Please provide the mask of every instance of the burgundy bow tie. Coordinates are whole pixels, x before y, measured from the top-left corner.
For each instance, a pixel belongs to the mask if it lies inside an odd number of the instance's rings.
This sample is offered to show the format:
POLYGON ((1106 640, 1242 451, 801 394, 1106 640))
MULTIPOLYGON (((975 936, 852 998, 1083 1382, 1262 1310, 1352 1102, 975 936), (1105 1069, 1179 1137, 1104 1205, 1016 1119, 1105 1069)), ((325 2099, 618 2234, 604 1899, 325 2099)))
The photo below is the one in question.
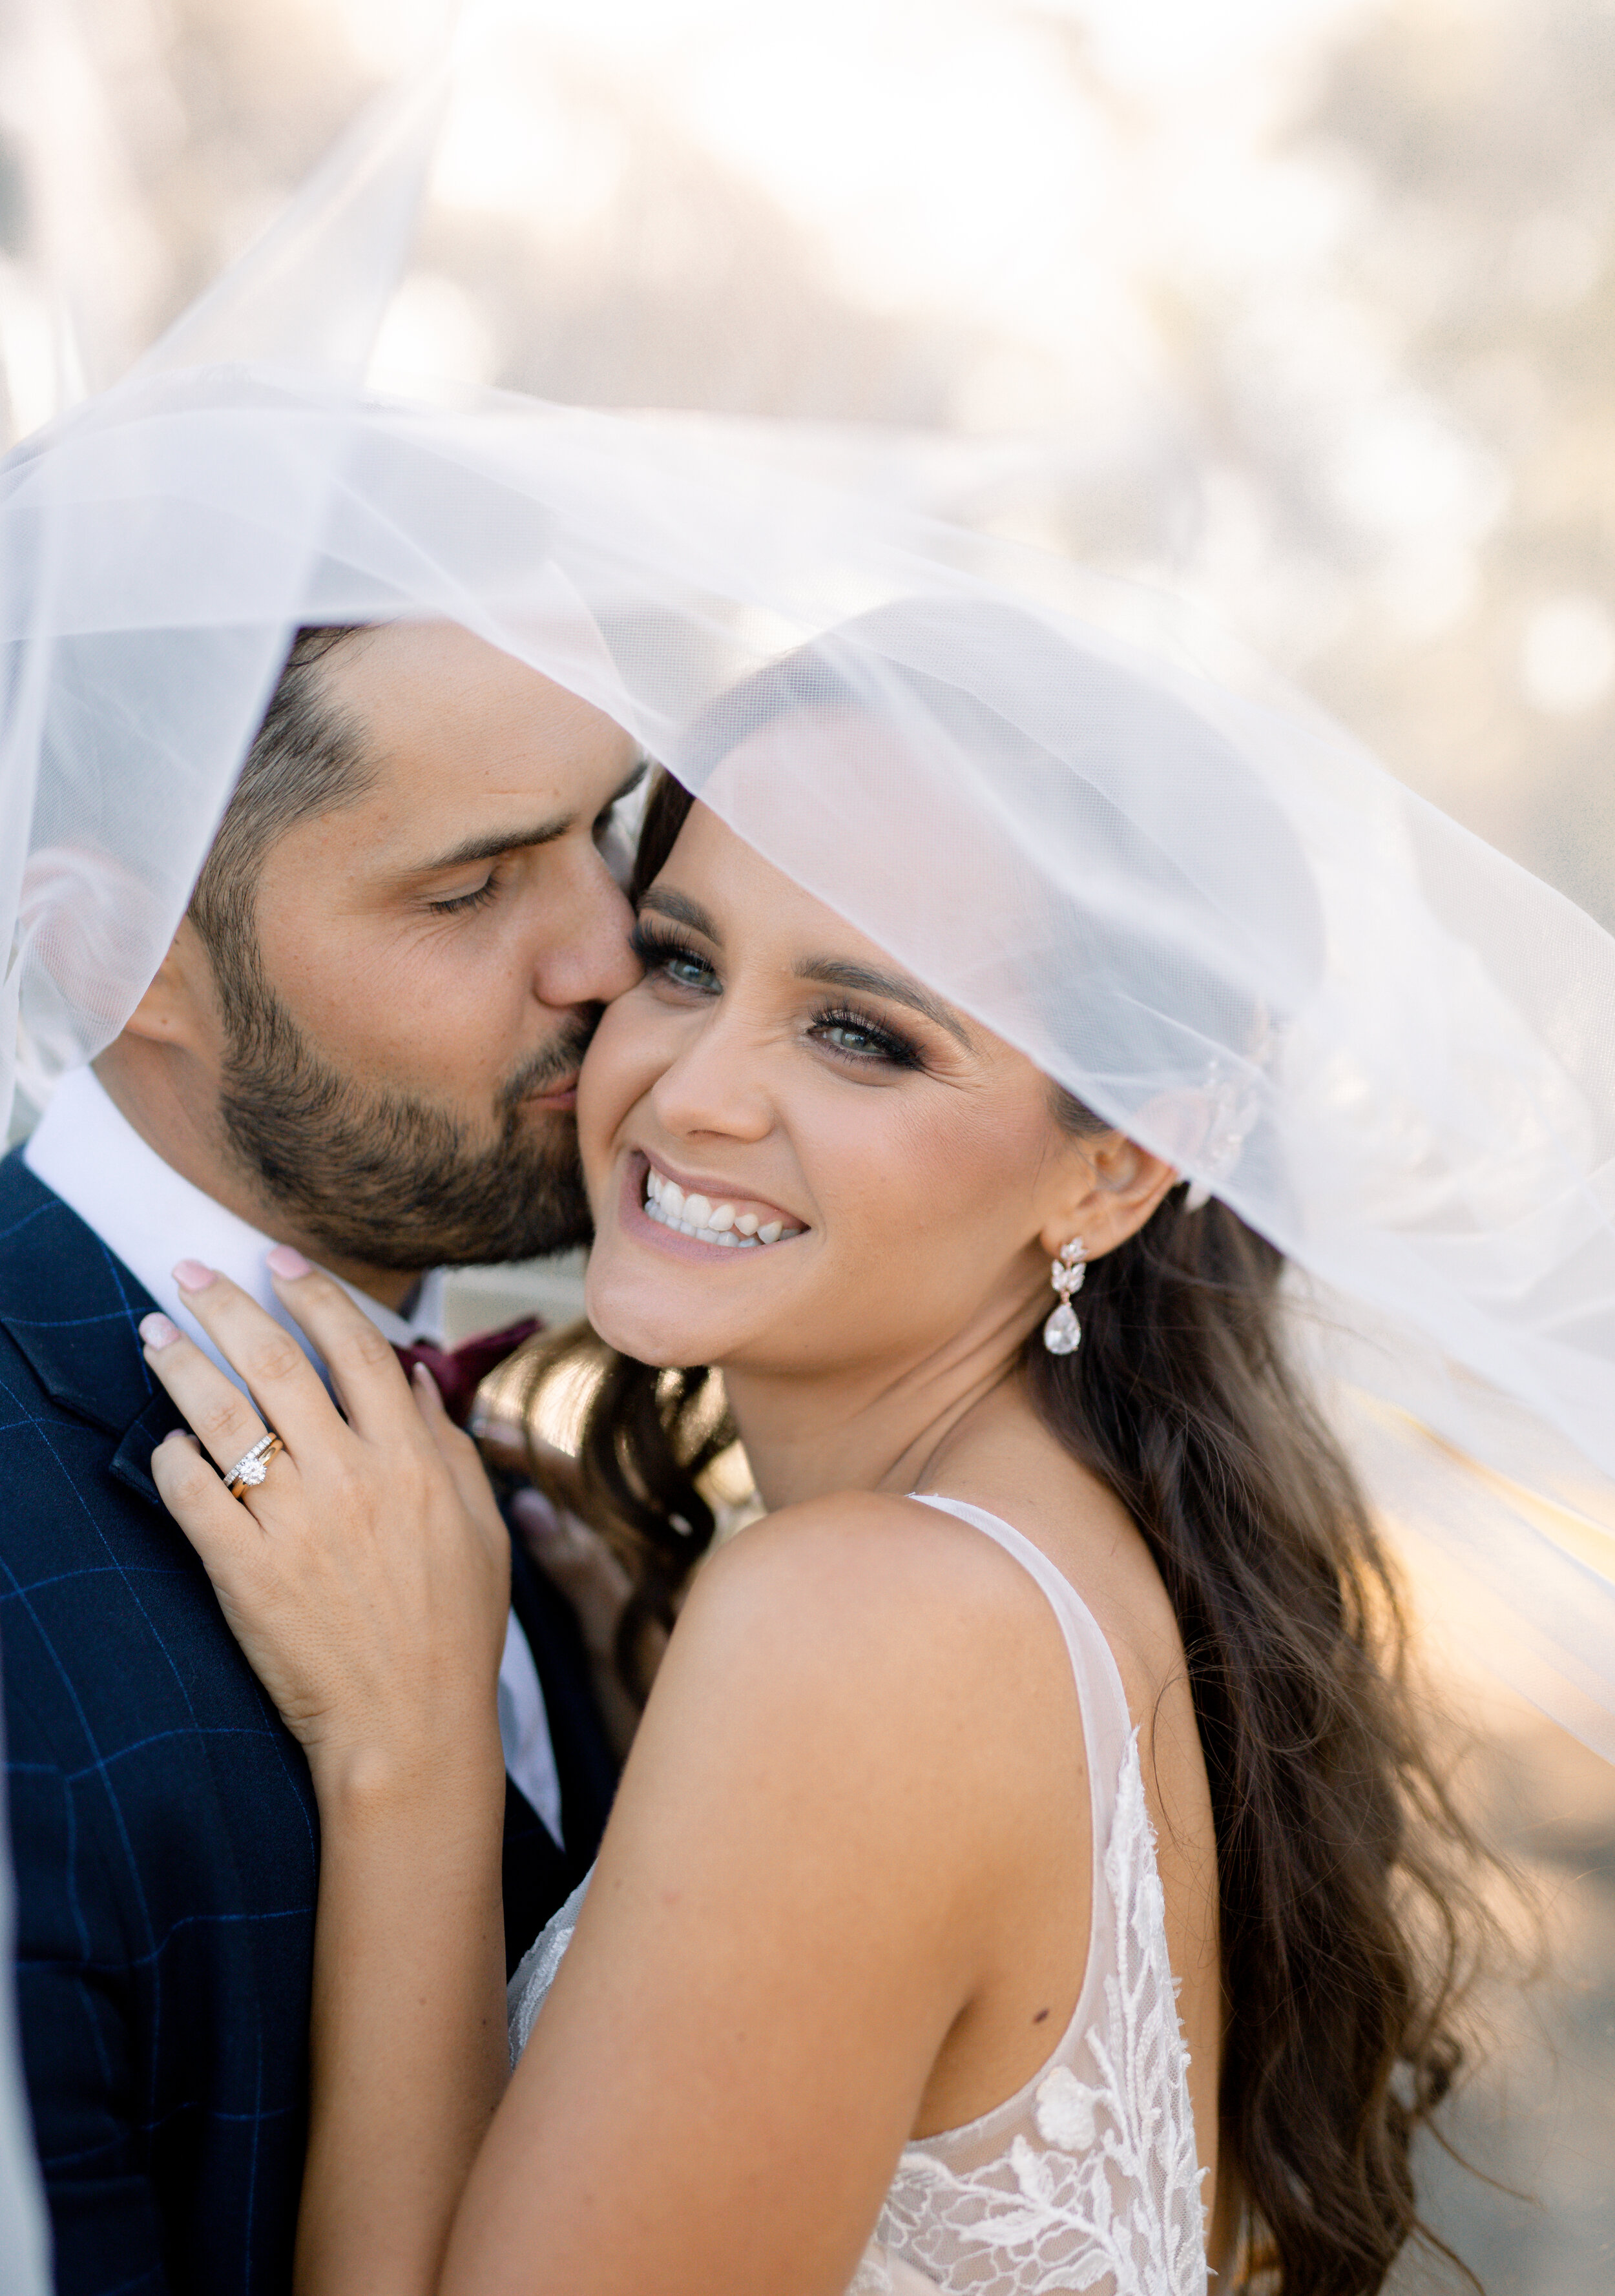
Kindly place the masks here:
POLYGON ((529 1317, 498 1331, 475 1335, 452 1350, 422 1341, 395 1349, 407 1374, 417 1364, 424 1365, 439 1388, 449 1414, 461 1426, 466 1423, 480 1383, 525 1341, 544 1327, 539 1318, 529 1317))

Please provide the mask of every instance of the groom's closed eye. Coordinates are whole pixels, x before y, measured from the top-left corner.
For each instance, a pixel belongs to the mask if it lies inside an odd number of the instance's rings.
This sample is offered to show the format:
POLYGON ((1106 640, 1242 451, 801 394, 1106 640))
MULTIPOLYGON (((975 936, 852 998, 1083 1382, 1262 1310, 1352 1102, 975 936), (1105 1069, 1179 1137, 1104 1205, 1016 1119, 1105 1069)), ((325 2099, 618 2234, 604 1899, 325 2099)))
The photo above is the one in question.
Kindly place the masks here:
POLYGON ((499 888, 498 872, 495 871, 481 884, 466 893, 446 898, 429 901, 426 905, 432 914, 444 916, 466 913, 483 906, 495 898, 499 888))
MULTIPOLYGON (((574 811, 515 828, 497 830, 468 839, 448 851, 419 865, 408 873, 418 880, 467 868, 479 862, 497 863, 512 854, 537 849, 554 843, 575 829, 579 816, 574 811)), ((484 906, 496 896, 500 884, 496 867, 476 884, 439 898, 429 899, 426 905, 437 915, 462 913, 484 906)), ((649 762, 642 757, 595 817, 591 831, 597 843, 603 841, 612 829, 616 809, 644 783, 649 762)))

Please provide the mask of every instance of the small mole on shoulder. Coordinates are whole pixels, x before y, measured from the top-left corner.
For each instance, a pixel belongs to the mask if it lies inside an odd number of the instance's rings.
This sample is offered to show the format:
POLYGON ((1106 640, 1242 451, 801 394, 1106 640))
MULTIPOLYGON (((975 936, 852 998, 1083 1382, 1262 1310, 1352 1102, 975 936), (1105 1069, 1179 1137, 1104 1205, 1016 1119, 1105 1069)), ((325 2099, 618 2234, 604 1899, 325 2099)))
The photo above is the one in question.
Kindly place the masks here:
POLYGON ((1046 2020, 1051 2013, 1046 2006, 1037 2012, 1031 2021, 1035 2024, 1039 2024, 1046 2020))

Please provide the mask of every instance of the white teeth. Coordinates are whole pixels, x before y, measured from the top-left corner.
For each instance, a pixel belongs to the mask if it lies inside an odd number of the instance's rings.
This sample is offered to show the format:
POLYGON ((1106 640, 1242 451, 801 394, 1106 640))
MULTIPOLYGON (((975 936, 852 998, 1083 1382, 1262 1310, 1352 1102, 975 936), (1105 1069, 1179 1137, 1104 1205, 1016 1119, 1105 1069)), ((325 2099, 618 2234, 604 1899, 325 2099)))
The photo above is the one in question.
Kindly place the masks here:
POLYGON ((755 1249, 801 1233, 801 1228, 779 1218, 762 1223, 754 1212, 737 1213, 732 1201, 714 1204, 698 1192, 686 1196, 679 1185, 647 1164, 644 1206, 647 1215, 669 1229, 720 1248, 755 1249))

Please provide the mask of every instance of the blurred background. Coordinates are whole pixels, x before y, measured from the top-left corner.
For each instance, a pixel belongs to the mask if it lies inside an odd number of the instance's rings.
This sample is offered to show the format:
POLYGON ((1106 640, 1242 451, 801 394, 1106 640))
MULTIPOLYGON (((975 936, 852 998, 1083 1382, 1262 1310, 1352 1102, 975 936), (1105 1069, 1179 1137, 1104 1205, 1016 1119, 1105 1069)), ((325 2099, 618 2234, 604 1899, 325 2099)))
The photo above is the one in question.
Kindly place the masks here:
MULTIPOLYGON (((488 382, 600 406, 685 408, 795 425, 789 451, 995 531, 1050 545, 1201 605, 1349 723, 1406 781, 1615 927, 1615 0, 485 0, 467 12, 461 71, 414 255, 377 349, 377 379, 434 395, 488 382)), ((264 226, 365 100, 419 53, 443 14, 439 0, 0 0, 0 430, 9 441, 119 373, 264 226)), ((1615 2286, 1615 1775, 1498 1689, 1454 1676, 1474 1741, 1472 1790, 1537 1887, 1553 1944, 1545 1979, 1490 1996, 1499 2046, 1460 2109, 1463 2143, 1513 2195, 1431 2158, 1431 2215, 1496 2296, 1592 2296, 1615 2286)), ((456 1311, 468 1328, 531 1300, 563 1311, 576 1297, 569 1271, 463 1280, 456 1311)), ((1399 2285, 1456 2284, 1411 2261, 1399 2285)))
MULTIPOLYGON (((1605 0, 485 0, 470 7, 461 78, 413 268, 389 318, 378 369, 416 388, 490 382, 595 405, 687 407, 835 426, 822 452, 846 460, 873 433, 891 483, 971 521, 1058 545, 1200 599, 1366 736, 1398 772, 1609 922, 1615 922, 1615 823, 1603 755, 1615 712, 1615 405, 1606 386, 1615 298, 1615 9, 1605 0)), ((0 0, 0 426, 20 434, 70 392, 111 380, 266 221, 371 91, 422 50, 443 0, 0 0)))

